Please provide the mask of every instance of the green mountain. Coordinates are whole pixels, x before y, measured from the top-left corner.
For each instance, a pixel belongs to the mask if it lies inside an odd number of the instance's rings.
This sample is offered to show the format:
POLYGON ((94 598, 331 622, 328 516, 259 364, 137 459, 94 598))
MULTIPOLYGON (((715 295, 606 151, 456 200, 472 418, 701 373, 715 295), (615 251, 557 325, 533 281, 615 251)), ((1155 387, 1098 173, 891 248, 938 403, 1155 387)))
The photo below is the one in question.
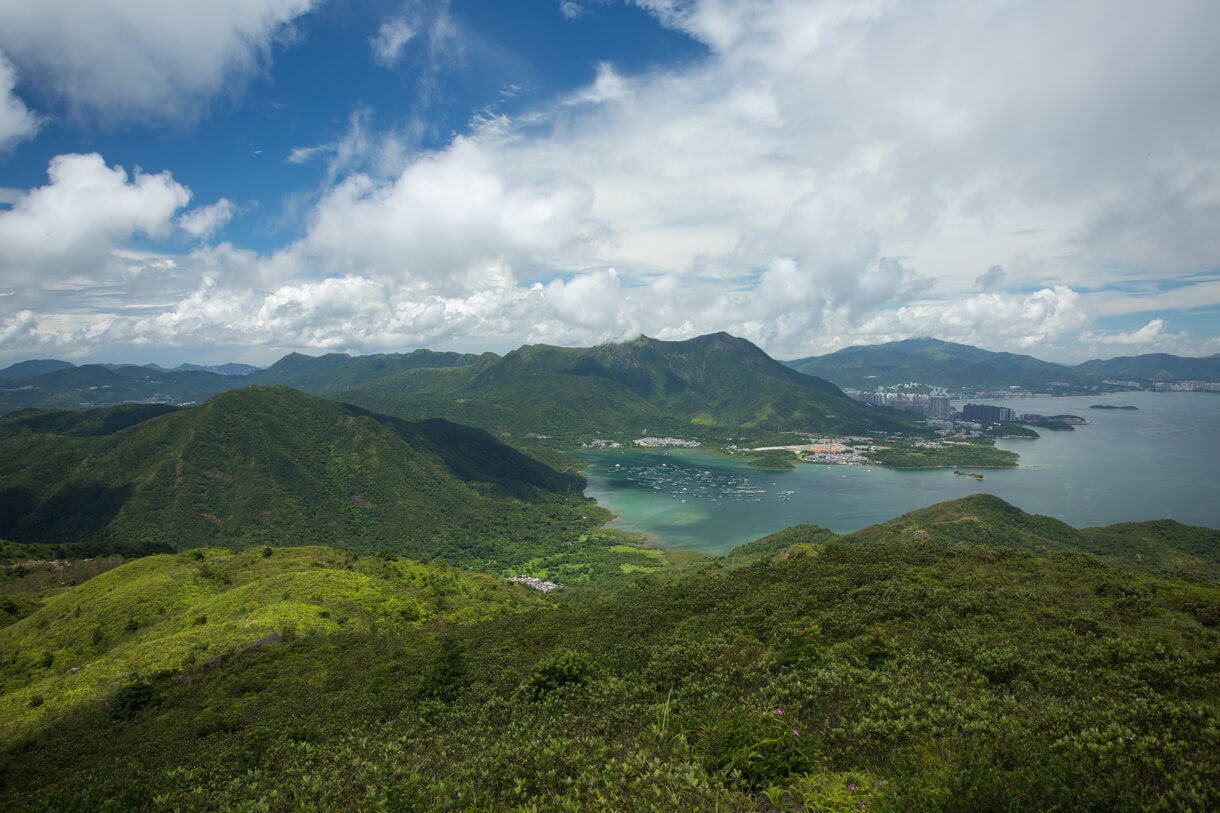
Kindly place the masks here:
POLYGON ((1170 571, 1188 574, 1214 582, 1220 581, 1220 530, 1185 525, 1169 520, 1119 524, 1098 528, 1076 529, 1054 518, 1028 514, 992 495, 978 494, 910 512, 888 522, 866 528, 849 535, 849 539, 866 542, 900 542, 909 540, 963 543, 1019 549, 1043 555, 1068 552, 1085 552, 1111 564, 1149 571, 1170 571))
POLYGON ((875 386, 917 382, 955 389, 1000 389, 1014 385, 1024 388, 1050 388, 1053 381, 1079 388, 1094 383, 1093 379, 1071 368, 1039 360, 1030 356, 986 351, 974 347, 928 338, 918 338, 869 346, 853 346, 830 354, 787 362, 794 369, 831 380, 840 386, 872 390, 875 386))
POLYGON ((368 553, 384 548, 422 558, 441 558, 475 569, 503 569, 563 549, 563 545, 601 524, 609 514, 581 496, 583 478, 556 471, 501 444, 485 432, 439 420, 408 422, 282 388, 251 387, 218 395, 201 406, 154 415, 158 409, 123 407, 80 415, 74 423, 62 413, 20 413, 0 420, 0 537, 21 544, 60 545, 118 543, 182 549, 204 546, 244 547, 267 544, 325 544, 368 553))
POLYGON ((644 337, 628 343, 585 348, 526 346, 500 357, 487 353, 474 364, 450 369, 419 369, 341 391, 337 396, 387 413, 413 417, 437 414, 513 437, 548 436, 569 442, 596 437, 628 439, 648 435, 722 439, 735 436, 792 431, 861 432, 871 429, 907 431, 913 424, 903 415, 854 403, 831 383, 787 368, 745 340, 721 333, 679 342, 666 342, 644 337))
POLYGON ((981 497, 908 514, 906 526, 841 539, 810 526, 755 544, 753 551, 677 577, 651 577, 579 603, 388 557, 356 557, 322 549, 187 553, 142 559, 60 593, 31 615, 0 630, 0 789, 7 809, 523 810, 1210 810, 1220 806, 1220 585, 1113 566, 1073 550, 1041 555, 1021 548, 1067 544, 1068 527, 981 497))

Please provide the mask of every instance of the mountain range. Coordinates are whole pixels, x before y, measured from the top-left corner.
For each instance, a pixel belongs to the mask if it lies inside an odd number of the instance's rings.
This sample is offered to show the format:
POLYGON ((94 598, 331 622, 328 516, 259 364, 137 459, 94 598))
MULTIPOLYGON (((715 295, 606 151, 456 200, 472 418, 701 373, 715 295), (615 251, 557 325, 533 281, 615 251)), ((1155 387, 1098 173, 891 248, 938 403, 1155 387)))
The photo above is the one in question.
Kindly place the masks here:
POLYGON ((668 343, 645 337, 625 344, 580 348, 524 346, 501 357, 421 350, 400 354, 306 356, 295 352, 262 369, 236 364, 209 366, 182 364, 172 370, 151 366, 96 364, 77 366, 59 360, 28 360, 0 370, 0 414, 24 408, 79 409, 136 401, 190 404, 242 386, 283 384, 317 395, 335 396, 401 417, 445 417, 516 437, 532 433, 586 438, 601 434, 670 433, 704 434, 794 428, 829 431, 895 427, 893 415, 862 414, 836 400, 840 387, 864 389, 913 382, 964 390, 1018 387, 1065 394, 1106 390, 1105 380, 1133 381, 1145 387, 1156 381, 1220 380, 1220 355, 1198 358, 1155 354, 1090 361, 1069 366, 927 338, 847 348, 834 353, 779 363, 746 341, 723 333, 668 343), (781 365, 811 378, 792 377, 781 365))
POLYGON ((594 437, 638 437, 645 434, 729 438, 790 430, 844 432, 911 429, 910 419, 896 412, 858 405, 831 383, 780 364, 751 343, 722 333, 674 343, 644 337, 628 343, 585 348, 526 346, 502 356, 489 353, 478 356, 420 350, 411 353, 352 357, 335 353, 315 358, 293 353, 265 369, 239 377, 196 371, 161 372, 133 366, 111 369, 101 365, 73 367, 11 381, 0 397, 0 408, 69 408, 134 400, 199 401, 223 391, 250 385, 281 385, 358 404, 385 414, 408 418, 442 417, 513 438, 545 436, 567 443, 594 437))

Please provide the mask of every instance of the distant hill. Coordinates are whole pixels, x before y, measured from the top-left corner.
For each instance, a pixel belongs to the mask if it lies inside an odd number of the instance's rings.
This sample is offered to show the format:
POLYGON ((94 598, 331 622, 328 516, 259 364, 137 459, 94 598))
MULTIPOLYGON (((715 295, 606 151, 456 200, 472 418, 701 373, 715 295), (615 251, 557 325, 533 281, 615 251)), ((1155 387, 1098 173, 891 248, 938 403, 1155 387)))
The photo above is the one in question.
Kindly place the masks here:
POLYGON ((231 376, 245 376, 263 369, 253 365, 239 363, 227 363, 219 365, 200 365, 188 363, 183 363, 174 368, 174 371, 202 371, 231 376))
POLYGON ((842 387, 871 389, 879 385, 893 385, 912 381, 951 388, 1002 388, 1014 385, 1025 388, 1047 388, 1055 381, 1074 386, 1093 384, 1092 379, 1061 365, 1045 362, 1030 356, 986 351, 975 347, 928 338, 917 338, 877 345, 849 347, 834 353, 787 362, 794 369, 831 380, 842 387))
POLYGON ((102 543, 113 540, 179 549, 215 545, 238 548, 264 544, 327 544, 363 552, 387 549, 424 559, 441 558, 476 569, 495 569, 533 558, 601 523, 609 515, 582 497, 583 478, 558 472, 507 447, 483 431, 438 420, 407 422, 282 388, 250 387, 220 394, 201 406, 157 414, 157 409, 122 407, 91 413, 19 413, 0 420, 0 537, 21 544, 102 543))
POLYGON ((284 357, 271 366, 251 374, 248 378, 249 383, 264 385, 283 385, 320 395, 337 391, 420 368, 447 368, 474 364, 479 356, 421 349, 407 354, 380 354, 354 357, 343 354, 331 354, 315 357, 294 353, 284 357))
POLYGON ((243 378, 199 370, 163 370, 146 366, 89 364, 65 367, 15 381, 21 388, 0 392, 0 414, 26 408, 57 409, 84 409, 108 406, 129 402, 162 402, 176 404, 199 402, 225 390, 247 384, 243 378))
POLYGON ((872 390, 877 386, 915 382, 955 389, 996 389, 1014 386, 1047 391, 1073 392, 1100 387, 1105 379, 1136 380, 1146 385, 1155 380, 1220 380, 1220 355, 1198 358, 1153 354, 1086 362, 1073 367, 1042 361, 1032 356, 988 351, 970 346, 927 338, 916 338, 885 344, 849 347, 833 353, 786 362, 791 368, 827 379, 842 387, 872 390))
POLYGON ((1019 549, 1043 555, 1083 551, 1112 564, 1149 571, 1166 571, 1187 573, 1213 581, 1220 581, 1220 530, 1189 526, 1168 520, 1118 524, 1099 528, 1078 529, 1051 517, 1029 514, 993 495, 976 494, 914 511, 884 523, 866 528, 849 535, 848 539, 864 542, 925 540, 976 544, 1019 549))
POLYGON ((47 360, 30 360, 17 363, 0 370, 0 382, 8 382, 69 368, 76 366, 69 362, 49 359, 47 360))
POLYGON ((720 333, 674 343, 643 337, 632 342, 585 348, 565 348, 543 345, 522 347, 502 357, 487 353, 472 364, 448 369, 419 369, 373 381, 336 393, 341 398, 389 413, 407 416, 441 415, 510 436, 541 435, 573 439, 600 436, 638 437, 645 434, 720 439, 754 433, 789 431, 862 432, 872 429, 909 430, 913 424, 903 415, 854 403, 829 381, 786 368, 746 340, 720 333))
POLYGON ((1157 380, 1173 381, 1178 380, 1193 380, 1220 381, 1220 354, 1200 358, 1182 357, 1159 353, 1135 356, 1121 357, 1104 360, 1091 360, 1075 367, 1076 371, 1106 378, 1115 379, 1148 381, 1157 380))

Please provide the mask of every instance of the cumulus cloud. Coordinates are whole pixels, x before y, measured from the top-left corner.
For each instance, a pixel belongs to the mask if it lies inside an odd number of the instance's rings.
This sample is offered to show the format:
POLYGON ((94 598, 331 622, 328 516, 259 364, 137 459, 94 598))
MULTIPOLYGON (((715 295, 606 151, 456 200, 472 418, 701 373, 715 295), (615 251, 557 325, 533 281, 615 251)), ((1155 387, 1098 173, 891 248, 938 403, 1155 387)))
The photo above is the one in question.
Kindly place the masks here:
POLYGON ((1046 346, 1063 337, 1081 329, 1091 319, 1080 305, 1080 295, 1069 287, 1055 286, 1024 295, 986 293, 944 301, 920 301, 894 309, 878 311, 857 328, 856 333, 871 342, 883 342, 930 334, 944 340, 989 347, 1007 347, 1027 351, 1046 346))
POLYGON ((196 239, 207 239, 231 220, 236 208, 232 202, 225 198, 222 198, 210 205, 194 209, 181 215, 178 220, 179 227, 196 239))
POLYGON ((590 203, 589 190, 570 181, 534 176, 523 182, 507 176, 478 143, 460 137, 446 150, 417 160, 392 182, 380 181, 363 174, 350 175, 326 194, 315 209, 307 236, 290 251, 330 272, 387 277, 420 290, 451 292, 514 285, 513 266, 558 252, 581 233, 582 219, 590 203))
POLYGON ((112 248, 134 235, 163 236, 171 232, 174 213, 188 203, 191 193, 168 173, 148 174, 137 169, 131 176, 120 166, 108 167, 99 154, 55 156, 48 166, 49 183, 23 194, 8 211, 0 210, 0 264, 9 283, 26 284, 37 282, 50 287, 75 277, 96 279, 110 263, 112 248))
POLYGON ((3 324, 0 328, 0 348, 18 344, 32 335, 36 327, 36 320, 34 314, 28 310, 21 310, 3 324))
POLYGON ((65 99, 74 110, 112 119, 136 116, 154 119, 194 118, 202 109, 200 104, 217 93, 240 85, 265 62, 277 37, 283 36, 292 20, 309 11, 318 0, 214 0, 205 4, 182 0, 149 3, 142 0, 114 0, 102 4, 91 0, 60 0, 50 3, 0 3, 0 46, 27 75, 36 77, 50 92, 65 99))
POLYGON ((393 67, 399 60, 405 47, 415 36, 418 31, 403 18, 395 18, 383 22, 379 28, 377 36, 369 39, 376 63, 384 67, 393 67))
POLYGON ((1 51, 0 54, 0 152, 6 151, 19 142, 33 136, 39 128, 38 118, 32 114, 21 99, 17 98, 13 91, 16 84, 16 70, 1 51))
POLYGON ((1160 318, 1154 318, 1142 327, 1131 331, 1087 331, 1080 335, 1080 341, 1091 346, 1099 345, 1160 347, 1184 341, 1188 337, 1185 332, 1174 334, 1165 332, 1165 321, 1160 318))

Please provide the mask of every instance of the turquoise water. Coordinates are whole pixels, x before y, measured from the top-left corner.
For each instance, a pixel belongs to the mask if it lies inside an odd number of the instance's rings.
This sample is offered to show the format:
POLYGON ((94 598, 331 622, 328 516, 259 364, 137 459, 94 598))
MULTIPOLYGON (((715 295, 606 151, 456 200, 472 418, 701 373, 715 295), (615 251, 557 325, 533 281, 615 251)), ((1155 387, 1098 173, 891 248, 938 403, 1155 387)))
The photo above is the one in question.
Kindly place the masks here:
POLYGON ((659 451, 610 450, 584 451, 576 456, 589 463, 587 494, 619 516, 612 526, 644 534, 663 546, 721 554, 739 545, 794 524, 815 523, 844 534, 932 504, 978 492, 992 493, 1028 512, 1050 515, 1079 527, 1171 517, 1186 524, 1220 527, 1220 396, 1202 393, 1135 393, 1131 394, 1009 402, 1016 410, 1049 414, 1072 413, 1093 421, 1071 432, 1041 431, 1040 439, 1001 441, 997 444, 1021 455, 1021 466, 1014 469, 979 469, 985 480, 954 476, 951 470, 898 471, 869 466, 801 465, 793 472, 764 472, 748 468, 743 462, 715 458, 696 449, 659 451), (1137 411, 1088 409, 1094 403, 1137 406, 1137 411))

